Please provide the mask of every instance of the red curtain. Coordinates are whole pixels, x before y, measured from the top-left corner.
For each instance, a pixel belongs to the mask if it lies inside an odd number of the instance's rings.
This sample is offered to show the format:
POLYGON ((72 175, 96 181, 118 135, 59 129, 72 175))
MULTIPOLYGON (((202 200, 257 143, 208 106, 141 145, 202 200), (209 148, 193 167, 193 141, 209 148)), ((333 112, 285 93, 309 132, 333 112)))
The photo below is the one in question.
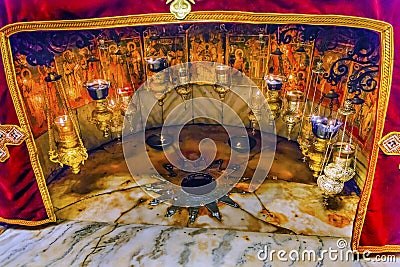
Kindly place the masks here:
MULTIPOLYGON (((395 52, 393 81, 389 105, 384 130, 384 135, 392 131, 400 131, 400 124, 398 103, 400 103, 400 42, 396 41, 400 33, 400 0, 367 0, 359 1, 337 0, 305 0, 301 1, 289 0, 282 1, 270 0, 254 0, 250 1, 236 0, 196 0, 196 4, 192 6, 192 11, 217 10, 223 10, 278 13, 327 14, 349 15, 382 20, 392 24, 395 32, 395 52)), ((169 6, 165 5, 166 0, 139 1, 135 0, 89 0, 85 1, 71 0, 66 1, 36 0, 27 1, 17 0, 0 0, 0 14, 1 26, 11 23, 26 21, 88 18, 148 13, 169 12, 169 6)), ((386 156, 380 153, 371 195, 360 241, 360 245, 382 246, 386 244, 400 244, 400 226, 397 221, 400 217, 400 183, 398 182, 400 157, 386 156)), ((43 220, 47 217, 30 164, 26 146, 22 145, 17 147, 9 147, 12 157, 4 164, 0 164, 0 217, 7 218, 19 218, 29 220, 43 220)), ((12 108, 12 102, 5 80, 4 71, 0 71, 0 101, 2 108, 0 112, 0 123, 18 124, 17 116, 12 108)))

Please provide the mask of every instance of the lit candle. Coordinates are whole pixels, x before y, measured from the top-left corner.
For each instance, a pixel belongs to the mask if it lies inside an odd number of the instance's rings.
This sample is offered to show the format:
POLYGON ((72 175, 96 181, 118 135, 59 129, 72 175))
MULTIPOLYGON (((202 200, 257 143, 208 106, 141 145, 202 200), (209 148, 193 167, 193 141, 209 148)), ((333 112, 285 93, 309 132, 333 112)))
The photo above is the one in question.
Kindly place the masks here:
POLYGON ((111 99, 113 98, 109 99, 108 104, 108 106, 112 109, 113 109, 117 106, 117 102, 113 99, 111 99))
POLYGON ((131 87, 124 87, 122 88, 117 88, 117 92, 116 92, 119 96, 123 97, 127 96, 131 96, 133 93, 133 91, 131 87))
POLYGON ((149 65, 149 67, 150 71, 154 72, 158 72, 163 70, 168 67, 167 64, 167 59, 165 58, 160 58, 152 59, 154 58, 150 58, 146 60, 149 65))
POLYGON ((319 116, 312 116, 311 119, 312 127, 312 131, 315 136, 322 139, 329 139, 334 137, 337 133, 342 124, 343 123, 337 120, 319 116))
POLYGON ((90 96, 93 100, 100 100, 105 99, 108 95, 109 88, 110 84, 110 82, 105 80, 100 79, 96 79, 85 83, 84 85, 87 89, 90 96))
POLYGON ((282 86, 282 79, 280 77, 276 76, 269 75, 264 78, 266 82, 267 86, 269 90, 281 90, 282 86))
POLYGON ((54 122, 57 130, 60 134, 63 134, 73 132, 73 125, 71 120, 68 115, 63 115, 56 117, 54 122))
POLYGON ((160 137, 160 141, 162 145, 164 144, 166 140, 164 136, 164 135, 161 134, 160 137))

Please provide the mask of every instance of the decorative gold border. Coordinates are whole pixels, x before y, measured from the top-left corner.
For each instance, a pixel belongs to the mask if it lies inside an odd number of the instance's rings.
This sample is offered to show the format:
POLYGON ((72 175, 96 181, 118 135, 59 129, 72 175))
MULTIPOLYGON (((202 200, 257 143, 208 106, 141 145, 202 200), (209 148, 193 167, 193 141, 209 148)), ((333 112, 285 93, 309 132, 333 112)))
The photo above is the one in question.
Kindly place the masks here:
POLYGON ((30 226, 35 226, 56 221, 56 219, 48 190, 46 184, 45 178, 39 161, 36 144, 35 143, 33 134, 31 130, 27 116, 26 110, 21 93, 17 86, 11 51, 11 47, 9 40, 4 33, 0 30, 0 46, 7 83, 9 88, 21 128, 27 134, 27 138, 25 139, 30 157, 31 163, 42 198, 48 217, 48 219, 36 221, 31 221, 15 219, 8 219, 0 217, 0 221, 11 224, 18 224, 30 226))
POLYGON ((170 13, 158 13, 116 17, 111 17, 91 19, 56 21, 26 22, 7 25, 0 30, 1 48, 8 85, 11 93, 21 126, 25 130, 30 134, 27 143, 32 163, 48 214, 51 219, 55 219, 45 181, 44 176, 37 157, 36 148, 27 118, 20 93, 17 89, 9 41, 9 37, 13 34, 23 31, 54 30, 67 30, 90 29, 131 26, 154 25, 170 23, 230 22, 256 24, 264 23, 275 24, 302 24, 332 26, 343 26, 368 29, 380 33, 381 43, 381 55, 382 61, 381 65, 378 107, 373 144, 366 180, 354 224, 352 244, 352 248, 360 251, 369 250, 373 252, 379 252, 400 251, 400 246, 391 245, 382 247, 363 247, 359 246, 360 237, 370 195, 379 151, 378 142, 381 138, 387 109, 392 79, 394 46, 393 39, 393 27, 388 23, 371 19, 350 16, 332 15, 282 14, 258 13, 231 11, 205 11, 203 12, 192 12, 183 20, 178 20, 170 13))
POLYGON ((389 100, 392 78, 394 55, 394 47, 393 28, 390 24, 386 23, 386 27, 384 27, 379 31, 381 43, 381 53, 380 80, 379 93, 374 136, 371 154, 366 178, 364 186, 358 206, 356 217, 354 222, 352 242, 351 243, 352 249, 357 250, 360 252, 369 251, 372 253, 395 252, 400 252, 400 245, 370 246, 360 246, 359 244, 370 197, 373 185, 373 181, 379 153, 379 142, 382 138, 384 126, 389 100))

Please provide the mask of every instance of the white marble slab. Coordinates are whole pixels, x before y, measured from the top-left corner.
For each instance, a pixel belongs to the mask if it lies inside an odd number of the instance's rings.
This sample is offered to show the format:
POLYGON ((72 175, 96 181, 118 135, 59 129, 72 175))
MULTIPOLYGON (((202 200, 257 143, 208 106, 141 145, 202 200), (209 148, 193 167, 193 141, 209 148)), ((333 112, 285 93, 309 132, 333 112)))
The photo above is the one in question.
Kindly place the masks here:
MULTIPOLYGON (((151 184, 160 182, 160 175, 158 178, 149 174, 157 171, 166 179, 179 185, 187 173, 175 167, 176 177, 170 177, 168 171, 163 168, 164 163, 169 162, 162 151, 149 149, 147 154, 134 149, 129 153, 128 160, 136 166, 141 164, 141 159, 148 156, 153 163, 153 168, 143 164, 145 170, 140 176, 136 173, 130 174, 122 152, 122 146, 117 142, 111 143, 90 154, 90 158, 77 176, 73 175, 67 170, 49 185, 50 195, 56 211, 57 219, 68 220, 134 224, 179 226, 274 233, 292 233, 310 235, 350 237, 355 213, 359 199, 356 195, 342 196, 337 199, 337 207, 328 209, 323 204, 322 199, 323 193, 317 186, 306 163, 299 160, 301 154, 296 143, 279 137, 274 162, 267 178, 255 192, 249 194, 231 193, 230 197, 240 205, 237 209, 222 203, 217 203, 221 216, 221 221, 214 218, 206 208, 202 207, 194 224, 189 224, 188 209, 183 208, 171 217, 164 217, 171 203, 164 203, 152 207, 149 202, 160 195, 153 192, 150 196, 141 184, 154 188, 151 184)), ((229 159, 230 148, 227 143, 227 136, 216 126, 203 126, 184 127, 180 138, 186 142, 180 144, 182 150, 189 158, 196 157, 198 143, 196 140, 207 136, 216 142, 218 149, 217 158, 224 160, 223 169, 229 159)), ((260 143, 253 150, 246 169, 243 163, 240 167, 245 170, 244 177, 251 177, 253 169, 258 168, 260 143)), ((217 179, 222 173, 215 164, 205 171, 217 179)), ((245 190, 248 188, 248 180, 243 179, 235 187, 245 190)), ((128 142, 134 148, 140 140, 134 138, 128 142)))
MULTIPOLYGON (((291 230, 298 234, 311 235, 318 235, 344 237, 351 237, 353 222, 359 199, 356 195, 337 197, 337 203, 338 207, 335 209, 328 209, 323 206, 323 192, 318 186, 282 181, 273 181, 269 180, 264 182, 255 193, 266 210, 261 210, 254 215, 273 224, 278 225, 291 230)), ((253 209, 253 213, 258 211, 253 209)))
MULTIPOLYGON (((74 192, 74 187, 70 181, 66 182, 69 186, 54 187, 50 189, 56 191, 52 196, 56 206, 56 216, 60 219, 87 221, 122 223, 128 224, 133 223, 160 225, 200 227, 261 232, 274 232, 280 228, 285 233, 293 232, 299 234, 347 237, 351 236, 353 220, 359 198, 355 196, 342 196, 337 210, 329 210, 324 207, 322 201, 322 193, 318 186, 292 182, 271 180, 265 181, 254 193, 248 194, 230 193, 230 197, 239 204, 240 208, 234 208, 222 203, 217 204, 221 215, 221 221, 213 218, 206 208, 202 208, 194 224, 188 224, 188 212, 185 207, 171 217, 164 217, 170 203, 163 203, 152 207, 149 202, 153 199, 142 187, 121 187, 119 178, 109 177, 107 184, 113 185, 111 189, 80 194, 74 192), (65 194, 57 192, 59 190, 65 194)), ((241 183, 238 187, 245 187, 241 183)))
MULTIPOLYGON (((118 266, 252 266, 390 266, 371 264, 365 261, 333 261, 328 257, 313 261, 302 261, 299 255, 300 261, 291 260, 288 256, 291 252, 292 258, 296 258, 296 253, 302 255, 306 251, 315 251, 316 255, 321 255, 322 250, 337 249, 337 238, 325 237, 319 237, 279 234, 268 234, 227 230, 217 230, 160 226, 126 225, 92 222, 75 222, 69 221, 56 225, 34 230, 20 229, 8 229, 0 235, 0 266, 6 267, 25 266, 118 266), (258 257, 259 252, 264 249, 277 251, 282 250, 286 252, 281 258, 287 258, 287 261, 279 260, 277 256, 262 261, 258 257)), ((342 251, 347 252, 348 247, 342 251)), ((344 239, 348 243, 350 239, 344 239)))

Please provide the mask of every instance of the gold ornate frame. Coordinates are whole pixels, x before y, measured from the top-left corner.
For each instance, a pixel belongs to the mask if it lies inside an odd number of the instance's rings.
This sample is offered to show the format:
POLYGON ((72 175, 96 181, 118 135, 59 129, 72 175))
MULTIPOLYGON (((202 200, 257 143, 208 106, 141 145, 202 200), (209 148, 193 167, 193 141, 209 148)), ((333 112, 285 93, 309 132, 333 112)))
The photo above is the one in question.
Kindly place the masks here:
POLYGON ((265 23, 278 24, 303 24, 329 26, 344 26, 372 30, 380 33, 381 49, 381 60, 379 94, 375 132, 368 170, 363 192, 360 201, 353 231, 352 248, 361 252, 367 250, 375 253, 400 251, 400 245, 374 246, 359 246, 360 237, 372 188, 374 175, 378 157, 379 148, 378 143, 382 136, 392 80, 394 45, 392 26, 385 22, 364 18, 350 16, 328 15, 282 14, 258 13, 227 11, 207 11, 203 12, 192 12, 183 20, 177 20, 171 13, 133 15, 129 16, 76 20, 29 22, 11 24, 4 27, 0 30, 0 46, 8 85, 18 117, 21 128, 30 135, 26 140, 31 162, 49 219, 35 222, 20 220, 11 220, 0 218, 0 221, 32 226, 56 221, 51 201, 46 185, 45 178, 38 157, 37 150, 27 116, 21 93, 17 88, 16 77, 9 38, 13 34, 24 31, 57 30, 67 30, 90 29, 130 26, 157 25, 169 23, 229 22, 255 24, 265 23))

